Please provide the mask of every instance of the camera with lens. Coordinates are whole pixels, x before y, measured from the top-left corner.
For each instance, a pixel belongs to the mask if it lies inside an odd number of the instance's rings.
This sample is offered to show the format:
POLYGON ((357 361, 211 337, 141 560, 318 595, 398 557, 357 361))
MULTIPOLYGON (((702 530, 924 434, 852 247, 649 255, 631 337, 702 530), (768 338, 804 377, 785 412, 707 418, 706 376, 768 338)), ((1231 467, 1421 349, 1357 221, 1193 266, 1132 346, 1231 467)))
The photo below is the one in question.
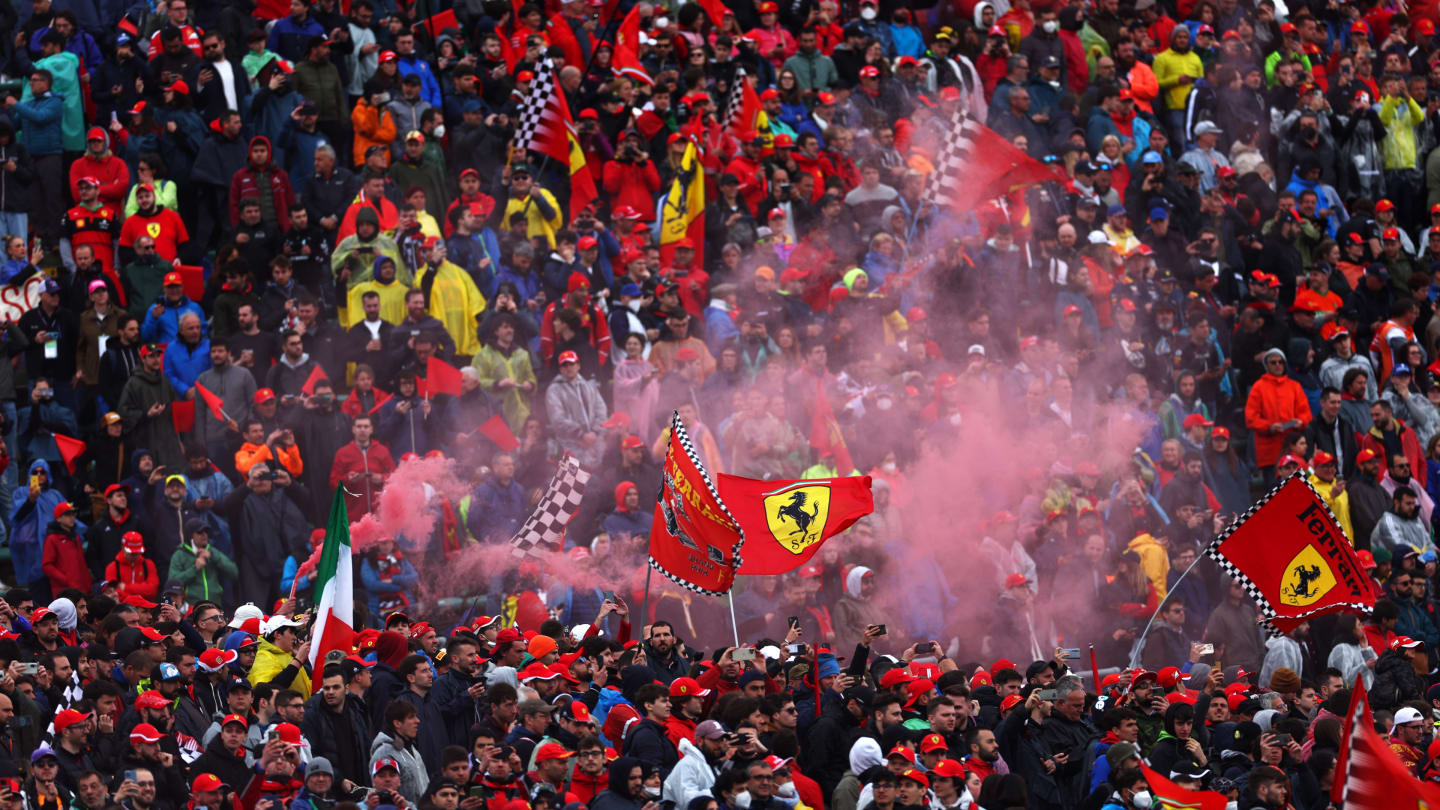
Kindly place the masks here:
POLYGON ((265 480, 274 481, 278 479, 279 475, 278 471, 272 471, 274 470, 261 474, 261 477, 265 480))
POLYGON ((36 392, 37 399, 44 401, 49 401, 54 399, 54 390, 47 388, 36 392))

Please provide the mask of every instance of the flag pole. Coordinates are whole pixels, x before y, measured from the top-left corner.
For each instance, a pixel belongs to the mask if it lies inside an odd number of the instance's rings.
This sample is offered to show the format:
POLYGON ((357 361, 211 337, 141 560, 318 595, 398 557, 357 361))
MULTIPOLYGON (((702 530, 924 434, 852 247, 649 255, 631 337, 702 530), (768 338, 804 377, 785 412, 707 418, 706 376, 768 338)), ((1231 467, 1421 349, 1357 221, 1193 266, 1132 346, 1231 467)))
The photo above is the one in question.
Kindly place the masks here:
POLYGON ((733 603, 733 583, 732 587, 726 592, 732 626, 733 635, 736 649, 741 645, 738 637, 738 626, 736 621, 733 603))
POLYGON ((642 610, 640 618, 640 626, 642 629, 649 623, 648 604, 649 599, 651 578, 654 569, 653 565, 647 564, 647 573, 642 600, 642 610))
POLYGON ((1139 665, 1140 652, 1143 648, 1143 643, 1169 597, 1173 593, 1175 588, 1195 567, 1206 556, 1202 554, 1196 557, 1195 561, 1191 563, 1175 582, 1168 587, 1165 598, 1160 599, 1156 609, 1142 633, 1136 641, 1132 649, 1129 665, 1133 669, 1139 665))

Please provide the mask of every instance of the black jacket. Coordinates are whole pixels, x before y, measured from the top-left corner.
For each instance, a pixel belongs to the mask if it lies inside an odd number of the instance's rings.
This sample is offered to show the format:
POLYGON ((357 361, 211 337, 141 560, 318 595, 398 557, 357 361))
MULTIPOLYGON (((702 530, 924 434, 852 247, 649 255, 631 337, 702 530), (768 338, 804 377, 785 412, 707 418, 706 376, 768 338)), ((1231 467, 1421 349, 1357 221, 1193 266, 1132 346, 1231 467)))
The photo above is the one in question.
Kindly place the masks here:
POLYGON ((301 726, 302 735, 311 742, 311 758, 323 756, 335 767, 337 779, 350 779, 358 784, 368 781, 366 772, 368 763, 365 752, 368 743, 373 737, 368 717, 360 702, 347 695, 341 713, 332 712, 324 702, 324 695, 316 693, 307 703, 301 726), (348 725, 352 750, 346 751, 341 744, 344 738, 336 730, 342 722, 348 725))
MULTIPOLYGON (((206 747, 204 752, 190 767, 190 779, 203 773, 212 773, 237 792, 241 792, 248 783, 252 774, 252 769, 247 765, 243 745, 238 755, 233 754, 224 748, 221 736, 217 734, 206 747)), ((307 736, 314 746, 314 737, 307 736)))
POLYGON ((646 718, 640 722, 626 739, 624 753, 658 769, 664 779, 678 762, 678 753, 675 745, 670 742, 665 727, 653 720, 646 718))

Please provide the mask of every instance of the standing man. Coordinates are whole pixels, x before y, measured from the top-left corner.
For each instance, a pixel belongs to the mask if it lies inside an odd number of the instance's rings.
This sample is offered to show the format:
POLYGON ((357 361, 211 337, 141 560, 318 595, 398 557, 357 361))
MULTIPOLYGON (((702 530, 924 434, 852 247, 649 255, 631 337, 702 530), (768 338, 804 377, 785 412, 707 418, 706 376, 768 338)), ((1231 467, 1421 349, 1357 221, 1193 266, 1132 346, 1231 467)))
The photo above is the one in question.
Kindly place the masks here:
POLYGON ((374 418, 367 414, 361 414, 355 418, 351 426, 353 440, 336 452, 329 479, 329 486, 333 488, 345 484, 347 514, 352 523, 375 509, 379 492, 386 477, 395 470, 396 465, 387 448, 372 438, 374 430, 374 418))

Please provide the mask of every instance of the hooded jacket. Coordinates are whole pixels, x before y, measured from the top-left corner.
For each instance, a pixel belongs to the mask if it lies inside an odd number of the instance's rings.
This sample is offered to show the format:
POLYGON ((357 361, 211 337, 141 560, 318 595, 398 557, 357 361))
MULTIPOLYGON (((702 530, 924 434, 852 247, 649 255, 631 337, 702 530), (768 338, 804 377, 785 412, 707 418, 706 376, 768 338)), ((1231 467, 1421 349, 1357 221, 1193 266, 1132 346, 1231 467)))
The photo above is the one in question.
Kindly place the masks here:
POLYGON ((192 604, 199 601, 218 601, 223 603, 223 580, 235 581, 239 576, 238 568, 230 557, 225 554, 212 543, 209 547, 211 555, 204 569, 195 568, 196 548, 189 542, 180 545, 171 556, 168 568, 168 579, 178 580, 185 589, 186 600, 192 604))
POLYGON ((112 153, 110 134, 101 127, 92 127, 86 139, 99 135, 106 147, 98 159, 87 148, 84 154, 71 164, 69 174, 70 193, 73 199, 79 200, 79 180, 84 177, 92 177, 99 181, 99 201, 118 210, 122 210, 130 183, 130 171, 124 160, 112 153))
POLYGON ((246 166, 234 174, 230 182, 229 199, 229 224, 233 227, 240 224, 239 202, 247 198, 256 198, 260 200, 263 222, 287 232, 290 226, 289 209, 297 200, 288 175, 285 171, 275 165, 275 150, 269 139, 263 136, 255 136, 249 143, 249 150, 258 144, 264 144, 269 150, 269 155, 265 164, 258 169, 247 161, 246 166))
POLYGON ((85 561, 83 545, 76 529, 83 528, 77 521, 76 527, 68 528, 52 519, 47 526, 43 555, 43 570, 51 585, 52 593, 58 593, 68 588, 77 588, 83 593, 89 593, 94 583, 85 561))
POLYGON ((154 562, 143 556, 138 556, 135 562, 131 563, 126 557, 126 553, 122 549, 106 567, 104 579, 119 582, 118 591, 122 599, 131 595, 137 595, 152 601, 156 599, 160 585, 157 568, 154 562))
POLYGON ((591 800, 589 810, 640 810, 641 802, 629 795, 628 780, 629 775, 636 766, 645 766, 641 761, 629 756, 622 756, 611 762, 608 772, 608 788, 591 800))
POLYGON ((1300 384, 1287 376, 1265 373, 1253 383, 1245 408, 1246 424, 1253 434, 1257 464, 1262 467, 1274 466, 1283 446, 1285 432, 1269 433, 1271 424, 1283 423, 1293 419, 1298 420, 1302 426, 1309 423, 1312 417, 1308 400, 1300 384))
POLYGON ((142 366, 135 369, 122 390, 116 410, 122 418, 126 432, 137 446, 150 448, 157 464, 162 464, 172 469, 181 469, 184 464, 184 456, 169 406, 155 417, 148 416, 148 409, 156 403, 169 405, 179 399, 169 381, 159 372, 151 373, 142 366))
POLYGON ((706 756, 690 739, 681 738, 678 743, 679 761, 664 782, 662 797, 664 801, 673 802, 676 807, 688 807, 690 800, 697 797, 710 795, 710 791, 716 780, 716 769, 709 762, 706 756))
POLYGON ((377 734, 371 745, 370 765, 372 770, 375 763, 382 759, 390 758, 395 760, 399 766, 401 781, 400 793, 411 803, 418 803, 425 790, 429 777, 418 749, 413 741, 401 748, 390 734, 382 732, 377 734))
POLYGON ((12 494, 10 547, 17 582, 27 584, 38 581, 45 577, 43 569, 43 542, 56 505, 65 499, 53 485, 53 480, 48 463, 41 459, 35 459, 12 494), (43 470, 47 483, 33 502, 28 499, 28 475, 43 470))

